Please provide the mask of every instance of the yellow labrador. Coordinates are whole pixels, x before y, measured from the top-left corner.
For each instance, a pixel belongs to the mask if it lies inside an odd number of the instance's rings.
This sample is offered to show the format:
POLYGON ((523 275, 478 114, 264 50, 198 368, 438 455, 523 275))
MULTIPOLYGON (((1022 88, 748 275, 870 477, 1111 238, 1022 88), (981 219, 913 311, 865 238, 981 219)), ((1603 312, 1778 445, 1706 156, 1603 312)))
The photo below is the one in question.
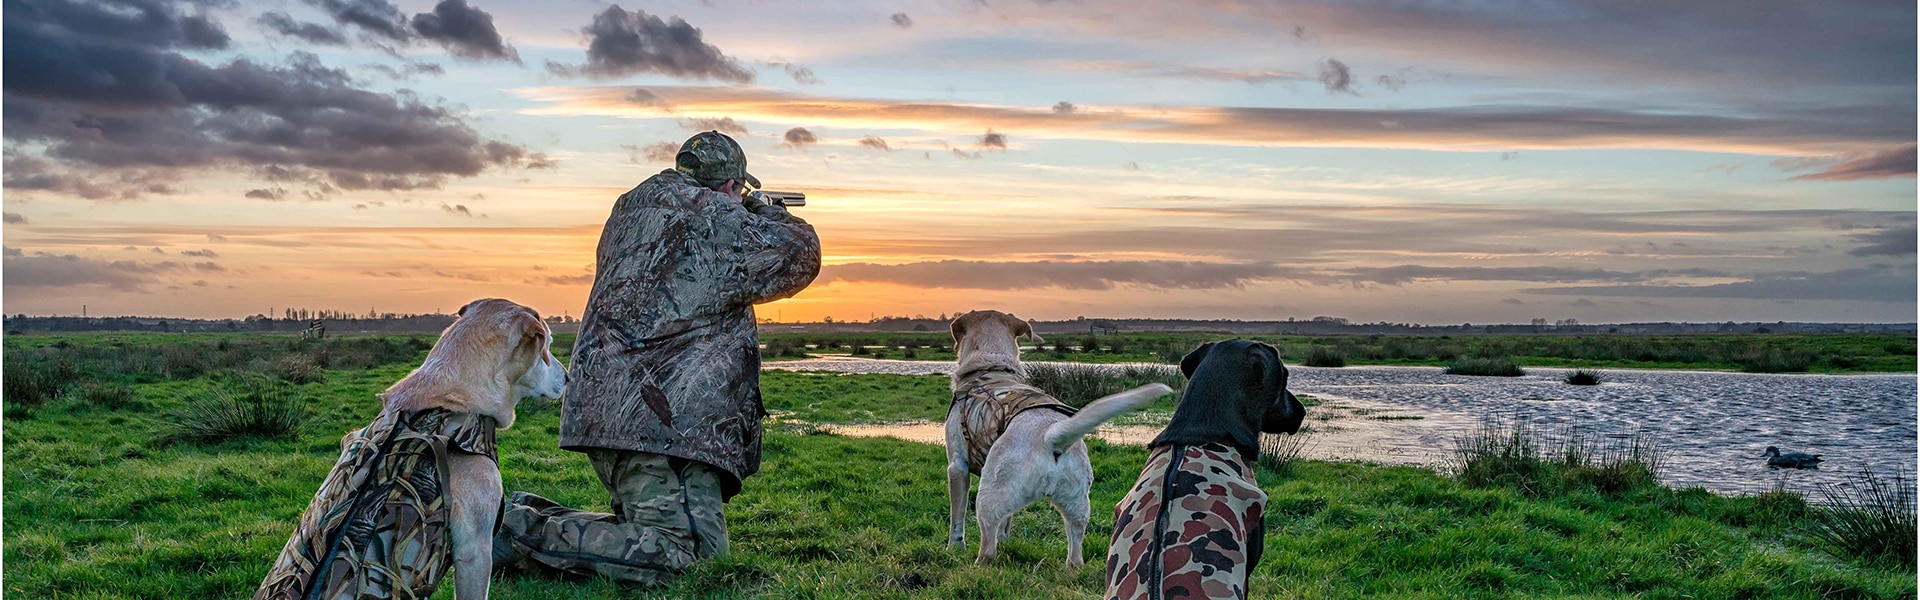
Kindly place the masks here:
POLYGON ((977 563, 991 562, 1014 514, 1038 499, 1047 498, 1064 520, 1069 544, 1066 566, 1071 569, 1083 565, 1082 543, 1089 520, 1089 492, 1092 480, 1090 460, 1083 438, 1103 423, 1172 392, 1166 384, 1150 384, 1099 399, 1076 411, 1027 383, 1025 370, 1019 359, 1018 336, 1025 335, 1035 343, 1043 342, 1028 323, 1009 314, 989 310, 970 312, 955 319, 950 326, 959 358, 951 380, 954 397, 946 423, 950 509, 950 547, 963 547, 967 495, 972 473, 981 476, 975 508, 982 538, 977 563))
POLYGON ((512 426, 518 399, 531 396, 560 398, 566 383, 566 371, 549 350, 551 332, 535 311, 503 299, 482 299, 464 306, 430 351, 421 366, 382 393, 383 408, 372 424, 343 438, 341 457, 300 519, 298 527, 253 598, 257 600, 284 600, 315 597, 387 598, 431 594, 451 566, 457 599, 486 599, 492 560, 492 540, 502 496, 501 476, 494 455, 494 431, 512 426))

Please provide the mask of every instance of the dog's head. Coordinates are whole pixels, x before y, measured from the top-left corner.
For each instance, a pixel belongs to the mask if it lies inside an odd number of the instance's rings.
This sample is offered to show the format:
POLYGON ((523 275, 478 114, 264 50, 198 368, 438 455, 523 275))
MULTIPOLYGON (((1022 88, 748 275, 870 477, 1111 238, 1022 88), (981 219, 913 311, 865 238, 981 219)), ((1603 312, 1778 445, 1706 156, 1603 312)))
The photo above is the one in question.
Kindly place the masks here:
POLYGON ((1153 444, 1178 443, 1183 444, 1228 443, 1236 446, 1251 459, 1258 456, 1258 433, 1297 433, 1305 417, 1304 407, 1286 388, 1288 373, 1276 349, 1267 344, 1237 339, 1204 344, 1183 358, 1180 370, 1189 379, 1169 426, 1153 444))
POLYGON ((953 378, 958 381, 979 372, 997 367, 1025 374, 1018 360, 1019 348, 1018 336, 1025 335, 1030 343, 1045 343, 1034 331, 1029 323, 1010 314, 992 310, 979 310, 967 313, 954 319, 950 325, 958 359, 953 378))
POLYGON ((387 390, 388 401, 408 410, 440 405, 494 417, 503 428, 512 426, 515 406, 519 399, 534 396, 556 399, 563 395, 567 379, 566 370, 550 352, 551 331, 535 310, 503 299, 481 299, 460 308, 455 321, 442 334, 419 369, 387 390))

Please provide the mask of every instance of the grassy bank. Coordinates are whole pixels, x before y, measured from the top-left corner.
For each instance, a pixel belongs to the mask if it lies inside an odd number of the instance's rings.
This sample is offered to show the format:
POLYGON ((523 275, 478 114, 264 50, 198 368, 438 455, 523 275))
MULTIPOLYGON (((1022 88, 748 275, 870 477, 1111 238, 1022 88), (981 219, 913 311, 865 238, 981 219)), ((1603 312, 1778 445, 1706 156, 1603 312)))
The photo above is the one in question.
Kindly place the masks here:
MULTIPOLYGON (((1752 372, 1911 372, 1917 369, 1915 336, 1910 334, 1588 335, 1363 336, 1290 336, 1257 334, 1237 336, 1275 344, 1289 364, 1320 366, 1367 365, 1443 365, 1456 359, 1507 357, 1524 366, 1733 370, 1752 372)), ((1201 343, 1235 336, 1224 334, 1184 333, 1128 333, 1114 335, 1052 334, 1027 355, 1029 359, 1086 362, 1173 362, 1201 343)), ((809 352, 845 354, 860 346, 865 356, 897 359, 952 360, 951 337, 945 332, 919 333, 781 333, 764 336, 763 341, 782 350, 774 355, 788 358, 809 352)))
MULTIPOLYGON (((1814 513, 1795 495, 1734 498, 1655 486, 1526 488, 1491 479, 1472 483, 1423 469, 1302 461, 1280 472, 1262 466, 1259 480, 1270 495, 1266 557, 1253 576, 1255 595, 1262 598, 1684 598, 1911 598, 1916 593, 1912 568, 1830 556, 1805 534, 1814 513)), ((378 409, 373 395, 414 366, 400 362, 366 368, 330 367, 321 383, 290 384, 310 415, 292 439, 244 438, 221 442, 157 442, 173 412, 217 388, 240 389, 252 374, 224 371, 138 381, 98 372, 94 379, 124 384, 132 397, 103 403, 75 388, 5 420, 5 592, 18 598, 235 598, 250 594, 336 455, 339 435, 370 420, 378 409)), ((1090 443, 1096 474, 1086 568, 1063 572, 1064 531, 1052 511, 1033 506, 1017 518, 999 563, 981 568, 970 564, 979 539, 970 525, 966 552, 945 549, 944 455, 938 446, 830 435, 806 427, 770 426, 762 471, 727 508, 734 555, 693 570, 674 588, 646 592, 598 580, 513 577, 495 582, 495 598, 1092 598, 1099 592, 1112 509, 1145 462, 1144 449, 1090 443)), ((808 421, 849 423, 941 418, 948 396, 944 377, 767 372, 763 377, 767 407, 808 421)), ((555 448, 559 412, 549 409, 525 413, 517 426, 500 434, 501 464, 508 488, 533 491, 574 506, 605 511, 607 500, 583 456, 555 448)))

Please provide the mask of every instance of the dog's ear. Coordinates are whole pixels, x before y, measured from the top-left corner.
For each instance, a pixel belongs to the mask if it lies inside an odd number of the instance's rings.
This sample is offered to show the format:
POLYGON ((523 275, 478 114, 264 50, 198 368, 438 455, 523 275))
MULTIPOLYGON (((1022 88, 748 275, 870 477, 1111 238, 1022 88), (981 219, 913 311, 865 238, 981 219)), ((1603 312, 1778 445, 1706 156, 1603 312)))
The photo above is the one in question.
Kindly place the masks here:
MULTIPOLYGON (((950 331, 956 344, 962 341, 965 334, 965 317, 968 315, 959 315, 954 318, 950 325, 950 331)), ((973 313, 966 313, 969 315, 973 313)))
POLYGON ((504 328, 508 331, 510 344, 515 351, 530 345, 537 353, 542 344, 550 344, 550 332, 536 312, 529 308, 521 307, 505 320, 504 328))
POLYGON ((1044 343, 1044 340, 1038 336, 1028 322, 1010 314, 1003 314, 1002 319, 1010 329, 1016 338, 1022 335, 1026 335, 1029 341, 1036 344, 1044 343))
POLYGON ((1197 367, 1214 345, 1213 341, 1202 344, 1194 350, 1190 352, 1181 360, 1180 367, 1181 371, 1185 377, 1191 378, 1194 372, 1197 367))

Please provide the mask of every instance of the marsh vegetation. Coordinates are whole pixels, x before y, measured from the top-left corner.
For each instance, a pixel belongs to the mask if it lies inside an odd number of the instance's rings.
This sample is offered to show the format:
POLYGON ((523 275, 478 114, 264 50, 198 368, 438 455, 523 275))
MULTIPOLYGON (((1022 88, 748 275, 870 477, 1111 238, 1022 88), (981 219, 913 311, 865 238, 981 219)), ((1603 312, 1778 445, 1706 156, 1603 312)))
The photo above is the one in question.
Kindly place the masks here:
MULTIPOLYGON (((340 435, 369 422, 379 409, 374 395, 418 364, 429 340, 381 338, 330 340, 323 378, 301 384, 253 366, 317 350, 283 337, 225 340, 258 351, 255 356, 207 354, 204 368, 160 370, 172 342, 218 353, 219 339, 155 336, 139 339, 7 338, 5 592, 23 598, 229 598, 249 595, 336 457, 340 435), (306 413, 287 427, 218 427, 227 433, 202 436, 169 435, 196 406, 247 405, 257 384, 262 408, 293 396, 306 413), (12 410, 21 380, 42 390, 31 410, 12 410), (339 359, 351 347, 388 360, 339 359)), ((1300 459, 1275 445, 1310 442, 1305 438, 1271 438, 1256 473, 1269 495, 1266 554, 1251 583, 1261 598, 1607 597, 1909 598, 1916 594, 1913 567, 1842 550, 1807 533, 1839 511, 1790 493, 1732 497, 1647 483, 1640 473, 1661 468, 1630 448, 1574 447, 1538 436, 1516 443, 1512 431, 1494 429, 1479 448, 1502 461, 1458 472, 1300 459)), ((647 592, 604 581, 518 576, 496 581, 495 598, 1085 598, 1098 593, 1112 506, 1134 481, 1147 454, 1143 448, 1092 441, 1094 517, 1082 570, 1061 569, 1064 530, 1044 506, 1020 513, 995 565, 973 566, 971 552, 945 548, 944 453, 937 445, 835 435, 816 424, 943 419, 949 396, 945 377, 768 371, 762 376, 766 405, 782 418, 768 425, 762 470, 727 507, 733 555, 697 567, 672 588, 647 592)), ((524 411, 518 425, 499 434, 501 465, 508 489, 535 491, 568 505, 606 511, 606 495, 583 456, 555 447, 560 415, 550 407, 524 411)), ((1899 527, 1850 527, 1849 546, 1911 542, 1912 522, 1899 527)), ((1089 393, 1130 385, 1123 370, 1072 385, 1089 393)), ((1864 498, 1867 514, 1911 514, 1911 509, 1875 512, 1885 495, 1864 498)), ((205 423, 247 423, 219 417, 205 423)))

